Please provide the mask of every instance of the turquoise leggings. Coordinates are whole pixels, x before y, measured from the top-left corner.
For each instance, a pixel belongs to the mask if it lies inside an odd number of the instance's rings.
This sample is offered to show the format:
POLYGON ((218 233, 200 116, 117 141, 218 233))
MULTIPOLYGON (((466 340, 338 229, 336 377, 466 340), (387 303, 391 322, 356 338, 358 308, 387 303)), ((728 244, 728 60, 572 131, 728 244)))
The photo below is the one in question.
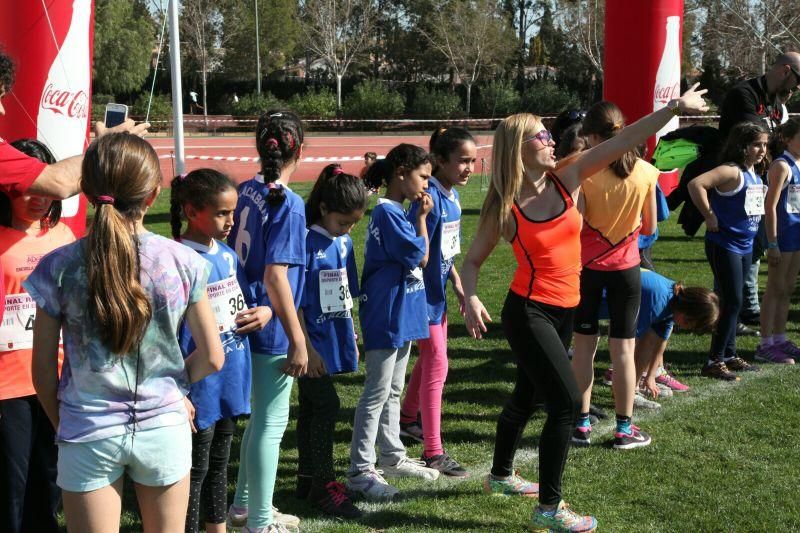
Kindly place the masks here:
POLYGON ((265 527, 273 523, 272 510, 272 502, 279 458, 280 444, 288 422, 290 407, 290 394, 294 379, 280 372, 288 356, 258 354, 254 352, 252 356, 252 413, 241 443, 238 479, 234 501, 235 506, 248 507, 248 516, 247 525, 252 528, 265 527))

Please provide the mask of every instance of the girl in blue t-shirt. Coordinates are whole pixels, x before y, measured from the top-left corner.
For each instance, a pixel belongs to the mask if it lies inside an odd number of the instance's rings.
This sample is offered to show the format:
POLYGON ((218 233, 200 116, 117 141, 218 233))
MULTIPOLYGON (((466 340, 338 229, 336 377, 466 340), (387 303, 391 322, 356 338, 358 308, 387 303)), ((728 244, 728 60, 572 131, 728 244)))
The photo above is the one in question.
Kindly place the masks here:
POLYGON ((714 276, 715 288, 721 299, 720 319, 712 338, 710 357, 701 372, 703 376, 730 381, 739 379, 736 372, 759 370, 738 356, 736 348, 736 326, 743 299, 744 276, 750 267, 753 243, 764 208, 765 187, 760 177, 764 170, 768 136, 763 126, 753 123, 741 123, 732 128, 720 159, 724 163, 692 180, 688 187, 691 198, 705 219, 707 230, 705 240, 706 254, 714 276))
MULTIPOLYGON (((235 185, 227 176, 213 169, 197 169, 185 175, 178 176, 171 181, 171 222, 173 238, 197 252, 211 267, 207 285, 207 291, 225 353, 225 363, 222 370, 192 384, 188 397, 195 411, 190 413, 193 423, 192 464, 190 483, 190 496, 186 520, 186 532, 198 532, 200 515, 205 516, 205 531, 225 533, 227 494, 227 469, 232 438, 236 428, 234 417, 250 413, 250 386, 251 372, 250 349, 246 334, 263 328, 272 316, 271 308, 264 306, 256 307, 251 293, 240 288, 248 286, 235 252, 222 242, 230 232, 238 196, 235 185), (187 228, 182 232, 182 218, 187 220, 187 228)), ((179 332, 179 342, 185 358, 195 350, 195 342, 185 324, 179 332)))
POLYGON ((793 118, 777 128, 770 143, 770 149, 773 160, 768 172, 768 190, 765 202, 765 226, 767 238, 768 278, 761 308, 761 340, 756 352, 756 359, 767 362, 792 364, 800 358, 800 348, 786 337, 786 326, 791 296, 794 292, 797 278, 800 271, 800 162, 800 120, 793 118))
POLYGON ((302 296, 305 276, 305 242, 306 230, 305 207, 301 198, 287 186, 301 159, 304 135, 300 119, 294 113, 283 111, 268 111, 259 118, 256 130, 256 146, 261 162, 261 172, 240 185, 233 227, 228 239, 243 265, 248 285, 246 290, 253 293, 259 306, 270 306, 277 318, 249 335, 252 363, 252 414, 242 440, 239 473, 234 502, 229 511, 229 523, 233 528, 247 525, 248 531, 265 531, 299 523, 295 516, 274 514, 272 504, 281 440, 288 422, 290 394, 294 377, 305 375, 307 362, 306 344, 297 311, 302 296))
MULTIPOLYGON (((431 152, 437 161, 434 176, 430 178, 428 192, 434 204, 426 219, 430 245, 429 259, 423 271, 428 310, 429 338, 418 340, 419 355, 411 376, 401 412, 401 434, 422 442, 424 447, 421 459, 429 467, 453 477, 466 477, 469 473, 443 449, 440 430, 442 395, 448 369, 447 350, 447 326, 446 285, 450 279, 462 311, 464 307, 464 296, 459 276, 454 263, 460 251, 460 230, 461 208, 456 187, 466 185, 476 161, 477 148, 472 135, 463 128, 436 129, 431 139, 431 152), (421 425, 417 418, 419 413, 421 425)), ((409 219, 413 221, 418 205, 415 201, 409 211, 409 219)))
POLYGON ((391 150, 384 159, 371 166, 365 178, 366 185, 373 188, 386 184, 386 193, 373 210, 367 231, 359 313, 365 348, 366 378, 363 392, 356 407, 347 484, 350 489, 370 499, 391 499, 398 491, 385 480, 375 467, 376 458, 375 445, 377 439, 381 449, 378 466, 387 477, 413 476, 431 480, 438 478, 439 472, 424 466, 424 462, 407 458, 399 433, 400 401, 412 341, 428 337, 427 308, 422 270, 428 259, 428 238, 426 218, 432 207, 431 198, 426 192, 431 165, 427 152, 415 145, 401 144, 391 150), (404 200, 420 201, 414 222, 407 220, 403 205, 404 200))
POLYGON ((350 231, 363 216, 367 205, 367 194, 361 179, 344 173, 339 164, 326 166, 314 185, 306 205, 306 215, 309 231, 306 240, 306 279, 305 292, 301 308, 306 335, 309 358, 307 375, 298 380, 299 402, 297 425, 298 466, 297 497, 306 499, 325 514, 346 518, 357 518, 362 514, 346 495, 344 485, 336 481, 333 464, 334 431, 340 403, 331 375, 356 371, 358 364, 358 353, 352 315, 353 301, 359 295, 358 276, 350 231))

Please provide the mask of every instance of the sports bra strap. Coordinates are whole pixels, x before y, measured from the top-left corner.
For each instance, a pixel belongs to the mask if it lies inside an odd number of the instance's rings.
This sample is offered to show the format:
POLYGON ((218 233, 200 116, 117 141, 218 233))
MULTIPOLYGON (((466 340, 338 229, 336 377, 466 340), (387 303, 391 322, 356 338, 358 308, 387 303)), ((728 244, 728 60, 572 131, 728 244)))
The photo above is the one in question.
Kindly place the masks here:
POLYGON ((563 198, 567 204, 567 208, 571 207, 574 203, 572 196, 567 190, 556 174, 552 172, 548 172, 547 175, 556 185, 563 198))

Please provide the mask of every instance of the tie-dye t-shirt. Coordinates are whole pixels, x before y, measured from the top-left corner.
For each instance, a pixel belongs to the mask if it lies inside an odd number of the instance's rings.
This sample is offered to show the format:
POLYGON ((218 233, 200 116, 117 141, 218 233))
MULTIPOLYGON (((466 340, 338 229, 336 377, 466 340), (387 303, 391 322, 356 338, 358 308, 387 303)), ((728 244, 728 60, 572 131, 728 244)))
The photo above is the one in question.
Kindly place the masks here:
POLYGON ((149 233, 140 234, 141 282, 152 304, 152 316, 140 347, 124 355, 113 354, 101 342, 98 327, 88 312, 88 283, 85 265, 85 238, 46 255, 23 285, 44 312, 61 320, 65 358, 58 390, 60 421, 57 436, 58 441, 87 442, 147 429, 185 423, 189 419, 182 400, 190 385, 176 336, 188 305, 199 301, 205 293, 209 269, 208 263, 194 251, 174 241, 149 233))

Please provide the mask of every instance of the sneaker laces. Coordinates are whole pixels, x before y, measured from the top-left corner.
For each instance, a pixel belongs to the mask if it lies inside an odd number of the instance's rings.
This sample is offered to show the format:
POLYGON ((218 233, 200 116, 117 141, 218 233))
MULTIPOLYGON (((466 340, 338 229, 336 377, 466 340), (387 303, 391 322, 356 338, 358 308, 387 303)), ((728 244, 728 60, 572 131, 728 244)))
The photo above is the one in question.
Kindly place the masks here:
POLYGON ((336 506, 339 507, 349 499, 346 495, 344 485, 337 481, 331 481, 324 486, 329 496, 336 506))
POLYGON ((416 467, 426 467, 425 461, 420 460, 411 458, 407 456, 402 457, 395 466, 397 468, 402 467, 400 466, 404 464, 408 464, 416 467))
POLYGON ((571 527, 583 521, 584 517, 572 510, 566 502, 556 510, 554 517, 564 525, 568 527, 571 527))
POLYGON ((512 485, 515 490, 521 491, 531 483, 526 480, 519 475, 519 470, 515 470, 507 479, 508 483, 512 485))

